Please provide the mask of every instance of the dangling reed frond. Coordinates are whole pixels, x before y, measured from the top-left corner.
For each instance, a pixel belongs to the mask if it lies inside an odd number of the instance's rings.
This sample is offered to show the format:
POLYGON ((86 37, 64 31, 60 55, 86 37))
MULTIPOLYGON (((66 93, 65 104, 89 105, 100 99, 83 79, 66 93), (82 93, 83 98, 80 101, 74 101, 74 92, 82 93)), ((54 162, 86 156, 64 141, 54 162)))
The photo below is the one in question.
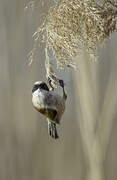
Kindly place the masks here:
POLYGON ((44 22, 41 27, 37 29, 36 33, 34 35, 34 39, 36 39, 36 43, 40 38, 40 36, 43 36, 42 40, 45 42, 45 47, 53 52, 53 55, 57 63, 57 67, 62 68, 65 66, 71 67, 75 67, 75 63, 73 59, 77 56, 79 56, 81 51, 85 49, 89 55, 90 59, 97 60, 97 47, 102 44, 106 42, 113 32, 116 31, 117 13, 117 3, 113 3, 115 1, 105 0, 100 4, 95 1, 97 0, 60 0, 54 4, 49 10, 44 22))

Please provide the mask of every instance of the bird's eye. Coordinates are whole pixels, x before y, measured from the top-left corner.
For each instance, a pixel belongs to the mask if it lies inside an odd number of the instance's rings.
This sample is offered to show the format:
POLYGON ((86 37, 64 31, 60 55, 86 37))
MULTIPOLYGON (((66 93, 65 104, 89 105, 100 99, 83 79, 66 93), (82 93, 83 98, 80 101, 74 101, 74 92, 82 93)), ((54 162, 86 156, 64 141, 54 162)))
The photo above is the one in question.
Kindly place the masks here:
POLYGON ((40 88, 44 90, 49 91, 49 90, 48 86, 44 83, 42 84, 41 84, 40 88))
POLYGON ((32 93, 36 91, 39 87, 38 85, 34 85, 32 91, 32 93))

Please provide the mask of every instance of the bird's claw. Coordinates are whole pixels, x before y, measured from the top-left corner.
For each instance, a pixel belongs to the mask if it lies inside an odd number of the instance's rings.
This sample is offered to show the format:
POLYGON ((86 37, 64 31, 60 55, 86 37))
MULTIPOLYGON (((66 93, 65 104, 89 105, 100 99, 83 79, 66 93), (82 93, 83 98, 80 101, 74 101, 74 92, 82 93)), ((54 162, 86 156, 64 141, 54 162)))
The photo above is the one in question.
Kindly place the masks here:
POLYGON ((52 85, 52 81, 48 76, 48 80, 49 86, 50 86, 52 91, 54 90, 54 87, 52 85))
MULTIPOLYGON (((62 79, 58 79, 58 83, 64 90, 64 81, 62 79)), ((48 76, 48 82, 51 88, 54 89, 54 87, 52 85, 52 81, 48 76)))

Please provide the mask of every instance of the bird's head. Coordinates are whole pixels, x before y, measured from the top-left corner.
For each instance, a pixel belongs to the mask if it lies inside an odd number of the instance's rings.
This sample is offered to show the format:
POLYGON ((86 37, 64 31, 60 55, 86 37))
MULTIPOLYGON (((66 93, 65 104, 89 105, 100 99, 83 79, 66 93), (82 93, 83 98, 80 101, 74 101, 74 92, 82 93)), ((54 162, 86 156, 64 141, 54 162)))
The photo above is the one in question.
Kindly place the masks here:
POLYGON ((32 93, 34 93, 37 89, 49 91, 49 89, 46 83, 42 81, 37 81, 36 83, 35 81, 33 88, 32 89, 32 93))

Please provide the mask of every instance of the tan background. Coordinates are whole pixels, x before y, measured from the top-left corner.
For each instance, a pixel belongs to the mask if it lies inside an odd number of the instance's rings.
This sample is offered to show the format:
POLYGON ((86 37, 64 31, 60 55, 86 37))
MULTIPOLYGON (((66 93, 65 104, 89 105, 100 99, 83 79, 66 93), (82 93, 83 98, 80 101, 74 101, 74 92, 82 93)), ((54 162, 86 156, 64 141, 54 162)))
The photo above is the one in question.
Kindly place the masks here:
MULTIPOLYGON (((75 117, 79 110, 79 103, 75 101, 74 90, 76 87, 71 75, 74 70, 67 70, 64 75, 65 75, 66 86, 68 94, 67 108, 63 118, 63 120, 59 129, 60 139, 56 142, 49 138, 47 132, 47 125, 44 117, 42 116, 32 108, 31 99, 31 91, 33 83, 38 80, 45 79, 44 54, 43 47, 40 47, 35 60, 30 68, 28 65, 27 55, 31 49, 33 44, 32 36, 41 21, 40 15, 44 12, 46 13, 50 5, 50 1, 44 0, 45 3, 43 7, 41 1, 39 1, 38 8, 34 12, 30 7, 26 12, 24 9, 29 0, 0 0, 0 180, 58 180, 85 179, 86 171, 86 164, 84 158, 79 126, 77 122, 81 116, 75 117)), ((99 113, 101 110, 105 93, 111 74, 111 87, 110 96, 113 91, 113 87, 116 83, 117 71, 116 51, 117 47, 117 38, 115 33, 101 53, 100 61, 95 65, 90 62, 88 64, 89 67, 97 66, 97 87, 99 90, 99 99, 95 98, 95 102, 99 101, 99 113)), ((114 116, 114 124, 112 129, 112 133, 105 160, 104 165, 106 180, 117 180, 117 133, 116 112, 114 116)), ((115 92, 115 98, 117 95, 116 90, 115 92)), ((79 60, 79 70, 80 68, 80 62, 79 60)))

